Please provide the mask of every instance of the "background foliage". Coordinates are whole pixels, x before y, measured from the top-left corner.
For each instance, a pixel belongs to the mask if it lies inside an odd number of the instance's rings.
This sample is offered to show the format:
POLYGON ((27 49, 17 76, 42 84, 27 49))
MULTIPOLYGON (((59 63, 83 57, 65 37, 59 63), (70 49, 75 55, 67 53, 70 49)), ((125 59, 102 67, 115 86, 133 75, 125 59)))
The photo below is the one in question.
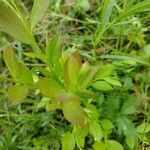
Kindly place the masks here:
POLYGON ((80 1, 76 0, 45 0, 45 4, 40 0, 35 0, 35 4, 32 0, 27 0, 17 1, 17 7, 13 6, 13 1, 9 0, 0 0, 0 29, 4 32, 0 32, 0 149, 8 150, 23 149, 48 149, 55 150, 62 149, 66 150, 77 149, 93 149, 97 150, 101 149, 116 150, 136 150, 149 149, 150 139, 150 37, 149 33, 150 27, 150 4, 149 0, 84 0, 80 1), (62 89, 68 92, 61 100, 61 106, 51 100, 56 96, 54 95, 62 89), (7 1, 14 9, 8 9, 8 5, 4 5, 7 1), (84 112, 88 123, 84 127, 84 112), (66 104, 63 100, 77 99, 66 104), (38 83, 33 88, 32 83, 39 79, 38 83), (78 97, 82 100, 78 104, 78 97), (56 109, 61 107, 62 110, 56 109), (7 47, 11 44, 11 48, 7 47))

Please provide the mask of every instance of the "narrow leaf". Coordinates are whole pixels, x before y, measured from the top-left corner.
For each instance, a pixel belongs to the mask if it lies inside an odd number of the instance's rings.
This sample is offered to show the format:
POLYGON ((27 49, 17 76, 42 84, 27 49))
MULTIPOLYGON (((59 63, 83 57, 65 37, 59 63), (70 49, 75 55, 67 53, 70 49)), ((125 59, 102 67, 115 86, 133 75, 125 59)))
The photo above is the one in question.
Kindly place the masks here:
POLYGON ((16 61, 16 59, 14 55, 13 49, 9 47, 8 46, 5 50, 4 48, 4 55, 3 53, 4 59, 4 60, 10 72, 16 81, 17 82, 24 84, 32 84, 33 81, 32 74, 28 68, 22 64, 16 61))
POLYGON ((46 47, 46 51, 47 61, 48 64, 53 66, 57 64, 59 61, 59 59, 62 53, 62 50, 60 46, 60 40, 58 36, 56 36, 51 39, 46 47))
POLYGON ((105 0, 103 5, 101 19, 102 25, 102 29, 103 29, 108 25, 110 16, 112 12, 113 7, 115 3, 115 1, 113 0, 105 0))
POLYGON ((46 12, 49 6, 50 0, 43 0, 45 1, 41 0, 34 0, 34 2, 30 18, 31 26, 32 31, 33 29, 40 20, 42 19, 46 12))
POLYGON ((7 33, 16 39, 21 41, 22 42, 29 44, 32 44, 32 38, 28 31, 27 30, 27 26, 26 22, 22 22, 22 21, 16 11, 15 11, 10 7, 4 3, 5 2, 0 1, 0 27, 2 30, 3 31, 7 33))
POLYGON ((135 13, 137 13, 145 11, 150 11, 150 1, 148 0, 144 0, 146 1, 139 2, 131 7, 124 10, 125 11, 121 13, 116 20, 119 21, 117 20, 123 19, 134 14, 135 13))
POLYGON ((65 85, 67 89, 71 91, 75 91, 76 89, 78 79, 79 75, 79 73, 81 66, 81 61, 80 56, 78 51, 76 51, 76 52, 69 56, 69 57, 66 61, 64 65, 64 75, 65 85))
POLYGON ((119 143, 117 141, 111 140, 106 141, 108 142, 108 149, 111 150, 124 150, 123 146, 119 143))

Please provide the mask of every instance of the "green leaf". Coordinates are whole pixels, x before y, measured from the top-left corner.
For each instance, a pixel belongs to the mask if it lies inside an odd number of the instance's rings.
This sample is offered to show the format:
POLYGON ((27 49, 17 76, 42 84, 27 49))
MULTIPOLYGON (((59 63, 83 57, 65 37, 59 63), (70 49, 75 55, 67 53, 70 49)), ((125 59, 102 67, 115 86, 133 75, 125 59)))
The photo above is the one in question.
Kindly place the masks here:
POLYGON ((110 77, 106 77, 102 79, 109 83, 113 85, 121 87, 122 86, 120 82, 120 80, 119 82, 116 78, 110 77))
POLYGON ((56 101, 54 101, 49 104, 47 104, 46 109, 46 111, 53 111, 57 109, 60 109, 60 104, 56 101))
POLYGON ((76 142, 79 147, 83 148, 85 143, 85 138, 88 134, 89 130, 89 125, 87 125, 83 128, 81 128, 76 126, 74 127, 74 131, 76 142))
POLYGON ((66 119, 73 124, 78 125, 80 127, 84 127, 85 125, 85 114, 83 109, 80 105, 76 100, 77 99, 73 100, 71 98, 71 100, 64 103, 62 107, 63 113, 66 119))
POLYGON ((14 86, 13 86, 9 88, 7 93, 8 97, 12 100, 13 103, 17 105, 18 104, 24 99, 28 96, 29 92, 28 88, 26 86, 16 85, 14 86))
POLYGON ((101 119, 101 124, 102 128, 106 130, 110 130, 110 129, 114 128, 114 127, 113 123, 109 120, 107 119, 103 119, 102 121, 101 119))
POLYGON ((79 73, 81 66, 81 59, 79 53, 79 51, 76 51, 76 52, 69 56, 69 57, 66 61, 64 65, 64 75, 65 85, 68 90, 74 92, 76 89, 78 79, 79 75, 79 73))
POLYGON ((146 44, 148 45, 145 45, 143 49, 144 53, 146 56, 146 57, 150 57, 150 44, 146 44))
POLYGON ((108 83, 104 81, 97 81, 92 84, 92 85, 95 89, 103 91, 108 91, 113 90, 112 86, 108 83))
POLYGON ((30 84, 28 85, 32 84, 33 81, 32 72, 30 72, 28 68, 22 64, 16 61, 16 59, 14 55, 13 49, 9 47, 8 46, 5 50, 4 48, 4 55, 3 53, 4 60, 9 70, 16 81, 17 82, 24 84, 30 84))
POLYGON ((62 144, 62 150, 74 150, 75 146, 75 141, 74 134, 73 134, 69 132, 68 132, 64 134, 61 140, 62 144))
POLYGON ((19 15, 13 8, 9 6, 5 3, 1 1, 0 2, 0 27, 3 31, 7 33, 16 39, 27 44, 32 44, 33 40, 32 36, 31 35, 28 30, 28 24, 24 21, 26 20, 21 20, 19 15))
POLYGON ((59 94, 64 92, 60 85, 53 79, 47 78, 44 78, 40 79, 36 84, 35 82, 35 87, 40 90, 41 93, 45 96, 51 98, 56 98, 59 94))
POLYGON ((51 39, 46 47, 46 51, 47 61, 48 64, 53 66, 57 64, 59 61, 60 56, 61 58, 62 50, 60 46, 60 40, 58 36, 56 36, 51 39))
POLYGON ((94 150, 124 150, 123 146, 119 143, 117 141, 111 140, 107 140, 107 143, 106 144, 102 142, 95 142, 93 146, 94 150))
POLYGON ((90 123, 90 132, 93 136, 96 141, 100 141, 103 137, 103 133, 100 125, 95 121, 94 121, 90 123))
POLYGON ((117 141, 111 140, 106 141, 108 142, 108 149, 111 150, 124 150, 123 146, 119 143, 117 141))
POLYGON ((89 0, 85 0, 79 1, 81 0, 75 0, 76 4, 76 8, 79 9, 80 9, 85 12, 89 10, 90 8, 90 4, 89 0))
POLYGON ((112 10, 114 6, 115 2, 115 0, 105 0, 103 5, 101 17, 102 27, 102 29, 106 28, 107 24, 108 26, 110 16, 112 12, 112 10))
POLYGON ((119 20, 125 18, 134 14, 135 13, 137 13, 145 11, 149 11, 150 9, 150 1, 148 0, 144 0, 146 1, 139 2, 131 7, 126 9, 120 14, 116 20, 118 21, 119 20))
POLYGON ((133 135, 134 136, 126 136, 126 143, 129 147, 130 149, 134 149, 134 147, 136 143, 137 137, 133 135))
POLYGON ((93 146, 94 150, 106 150, 105 145, 103 142, 95 142, 93 146))
POLYGON ((46 55, 45 55, 41 53, 31 52, 24 52, 24 55, 32 58, 36 58, 42 60, 44 62, 46 62, 46 55))
POLYGON ((122 114, 128 114, 126 115, 134 114, 136 112, 137 106, 137 102, 134 98, 134 97, 131 96, 131 97, 125 100, 122 106, 121 111, 122 114))
POLYGON ((34 2, 30 18, 31 27, 32 31, 33 29, 40 20, 42 19, 46 12, 49 6, 50 2, 50 0, 43 0, 45 1, 41 0, 34 0, 34 2))
POLYGON ((103 65, 105 66, 101 66, 97 72, 95 78, 93 79, 98 80, 102 78, 107 77, 111 75, 114 69, 114 66, 112 65, 103 65))
POLYGON ((143 134, 144 132, 144 134, 150 132, 150 123, 144 123, 140 124, 138 127, 137 125, 136 131, 139 133, 143 134))
POLYGON ((85 71, 83 68, 80 68, 84 70, 81 74, 79 78, 79 82, 78 83, 79 85, 78 86, 80 92, 81 90, 87 88, 94 78, 99 68, 99 66, 94 66, 93 68, 93 66, 90 68, 89 69, 86 65, 85 67, 85 71))
POLYGON ((87 113, 89 118, 93 120, 98 120, 98 119, 100 115, 100 114, 95 105, 89 104, 85 107, 88 109, 87 113))

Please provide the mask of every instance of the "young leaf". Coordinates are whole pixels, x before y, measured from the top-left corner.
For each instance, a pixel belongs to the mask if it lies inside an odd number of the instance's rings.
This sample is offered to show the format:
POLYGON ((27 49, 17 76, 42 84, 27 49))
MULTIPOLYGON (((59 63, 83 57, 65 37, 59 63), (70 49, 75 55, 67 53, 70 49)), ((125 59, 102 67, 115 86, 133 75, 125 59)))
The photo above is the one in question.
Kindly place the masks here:
POLYGON ((115 3, 115 1, 113 0, 105 0, 103 5, 101 19, 102 25, 102 29, 103 29, 108 25, 110 16, 112 12, 113 7, 115 3))
POLYGON ((4 49, 3 53, 4 51, 3 57, 4 55, 4 60, 9 70, 16 81, 23 84, 30 84, 28 85, 32 84, 33 81, 32 74, 28 69, 27 67, 20 63, 16 61, 16 59, 14 55, 13 49, 9 47, 5 49, 4 49))
POLYGON ((76 52, 69 56, 69 57, 66 61, 64 65, 64 77, 66 88, 71 91, 75 91, 76 89, 76 87, 78 79, 79 73, 81 66, 81 59, 78 51, 76 51, 76 52))
POLYGON ((93 136, 96 141, 100 141, 103 137, 103 133, 101 127, 98 123, 94 121, 95 122, 91 122, 90 125, 90 132, 93 136))
POLYGON ((60 40, 58 36, 56 36, 51 39, 46 47, 46 51, 47 61, 48 64, 54 66, 57 64, 62 53, 62 50, 60 46, 60 40))
POLYGON ((50 0, 43 0, 45 1, 41 0, 34 0, 34 2, 30 18, 31 26, 32 31, 33 29, 40 20, 42 19, 46 12, 49 6, 50 0))
POLYGON ((26 86, 16 85, 14 86, 13 86, 9 88, 7 93, 8 97, 12 100, 13 103, 17 105, 18 104, 24 99, 28 96, 29 91, 27 87, 26 86))
POLYGON ((95 89, 103 91, 108 91, 113 90, 112 86, 108 83, 104 81, 97 81, 92 84, 92 85, 95 89))
POLYGON ((86 69, 86 71, 81 75, 79 79, 79 82, 78 85, 79 83, 78 87, 80 91, 86 88, 87 88, 94 78, 99 68, 98 66, 93 66, 95 67, 92 67, 88 69, 86 69))
POLYGON ((7 33, 16 39, 27 44, 32 44, 33 39, 32 38, 32 37, 29 32, 28 30, 27 32, 27 26, 28 26, 26 22, 24 21, 23 23, 16 11, 9 6, 5 3, 1 1, 0 2, 0 27, 3 31, 7 33))
POLYGON ((78 126, 83 128, 85 125, 85 114, 83 109, 78 102, 75 101, 77 100, 72 100, 70 101, 69 101, 63 104, 62 108, 63 112, 64 115, 67 120, 73 124, 78 125, 78 126))
POLYGON ((40 79, 36 84, 35 82, 35 87, 40 90, 41 93, 45 96, 51 98, 56 98, 59 94, 63 92, 63 90, 59 84, 53 79, 47 78, 44 78, 40 79))

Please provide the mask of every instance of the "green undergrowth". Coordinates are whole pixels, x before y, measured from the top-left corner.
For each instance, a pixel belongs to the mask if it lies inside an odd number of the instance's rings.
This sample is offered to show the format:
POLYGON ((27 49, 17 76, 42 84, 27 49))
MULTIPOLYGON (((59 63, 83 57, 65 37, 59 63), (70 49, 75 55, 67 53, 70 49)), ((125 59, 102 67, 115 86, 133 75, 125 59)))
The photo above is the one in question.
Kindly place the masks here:
POLYGON ((5 150, 29 150, 33 149, 38 150, 96 150, 150 150, 150 71, 150 0, 110 0, 48 0, 0 0, 0 101, 0 149, 5 150))

